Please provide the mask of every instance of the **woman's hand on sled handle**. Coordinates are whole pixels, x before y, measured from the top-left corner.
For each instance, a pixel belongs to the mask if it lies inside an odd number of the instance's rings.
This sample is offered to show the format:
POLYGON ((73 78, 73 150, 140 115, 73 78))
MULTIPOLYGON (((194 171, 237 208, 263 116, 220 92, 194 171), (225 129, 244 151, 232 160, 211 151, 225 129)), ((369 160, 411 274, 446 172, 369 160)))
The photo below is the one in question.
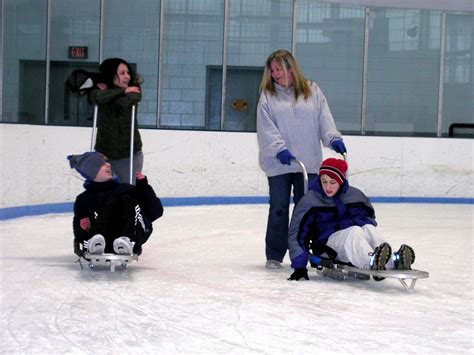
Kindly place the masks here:
POLYGON ((347 149, 344 143, 341 139, 334 139, 330 144, 332 149, 336 152, 342 155, 344 155, 346 152, 347 154, 347 149))

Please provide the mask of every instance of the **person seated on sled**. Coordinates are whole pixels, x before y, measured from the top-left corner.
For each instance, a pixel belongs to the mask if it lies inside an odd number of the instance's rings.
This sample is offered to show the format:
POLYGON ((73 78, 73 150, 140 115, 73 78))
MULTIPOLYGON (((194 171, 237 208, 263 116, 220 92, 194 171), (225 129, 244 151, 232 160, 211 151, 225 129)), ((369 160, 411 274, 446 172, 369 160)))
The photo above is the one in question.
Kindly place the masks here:
POLYGON ((125 183, 119 183, 112 173, 112 167, 108 160, 103 154, 96 152, 88 152, 80 155, 72 155, 68 156, 70 167, 76 169, 86 180, 84 184, 85 191, 77 196, 74 206, 73 228, 74 234, 74 253, 81 257, 85 253, 94 254, 113 253, 126 255, 141 254, 143 245, 148 239, 152 232, 152 222, 161 217, 163 213, 163 205, 148 182, 146 176, 140 172, 136 174, 137 181, 135 186, 125 183))
MULTIPOLYGON (((346 175, 348 167, 344 160, 333 158, 322 161, 319 172, 319 178, 315 179, 307 194, 303 197, 295 208, 290 225, 289 234, 289 247, 291 266, 295 269, 288 280, 309 279, 306 267, 310 255, 310 251, 324 262, 332 261, 349 264, 359 268, 378 270, 393 269, 402 270, 411 269, 411 265, 415 259, 415 251, 409 246, 404 244, 392 255, 392 248, 380 234, 376 228, 375 211, 368 197, 358 189, 349 185, 346 175)), ((378 281, 384 278, 373 277, 378 281)))

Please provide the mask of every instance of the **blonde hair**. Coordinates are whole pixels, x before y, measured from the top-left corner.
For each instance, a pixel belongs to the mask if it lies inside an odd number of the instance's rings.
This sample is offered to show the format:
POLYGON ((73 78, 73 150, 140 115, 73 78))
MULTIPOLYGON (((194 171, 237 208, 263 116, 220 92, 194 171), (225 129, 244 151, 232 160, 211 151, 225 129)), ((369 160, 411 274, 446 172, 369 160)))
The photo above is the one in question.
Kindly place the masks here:
POLYGON ((312 93, 310 87, 301 70, 299 65, 291 53, 284 49, 280 49, 270 54, 265 63, 264 71, 260 85, 260 91, 267 91, 274 95, 276 95, 275 83, 271 74, 271 64, 274 60, 281 66, 287 75, 287 70, 291 69, 293 74, 294 80, 293 86, 296 100, 302 94, 306 100, 312 93))

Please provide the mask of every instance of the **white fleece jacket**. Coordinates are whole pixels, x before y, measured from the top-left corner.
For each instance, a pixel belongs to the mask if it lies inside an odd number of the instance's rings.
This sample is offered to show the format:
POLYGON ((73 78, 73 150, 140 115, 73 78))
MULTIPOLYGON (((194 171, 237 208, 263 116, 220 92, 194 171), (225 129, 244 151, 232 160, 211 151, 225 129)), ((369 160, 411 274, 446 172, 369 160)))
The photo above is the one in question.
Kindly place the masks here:
POLYGON ((301 94, 296 102, 293 88, 286 89, 276 83, 277 94, 273 96, 270 92, 262 91, 257 108, 257 135, 260 152, 259 157, 260 166, 267 176, 274 176, 292 172, 302 172, 297 164, 283 165, 275 155, 287 148, 298 160, 302 161, 309 173, 318 173, 322 158, 321 142, 326 147, 330 147, 331 142, 335 139, 342 139, 342 135, 337 129, 326 99, 323 93, 316 83, 310 82, 312 94, 306 101, 301 94))

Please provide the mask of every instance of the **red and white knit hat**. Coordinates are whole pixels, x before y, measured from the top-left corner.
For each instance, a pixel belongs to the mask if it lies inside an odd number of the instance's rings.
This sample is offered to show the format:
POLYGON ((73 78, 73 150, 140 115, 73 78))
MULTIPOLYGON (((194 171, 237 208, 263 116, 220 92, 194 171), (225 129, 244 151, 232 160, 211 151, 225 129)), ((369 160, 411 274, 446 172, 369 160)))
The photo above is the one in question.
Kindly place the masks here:
POLYGON ((319 175, 327 175, 337 181, 341 186, 346 179, 346 174, 348 167, 347 163, 343 160, 334 158, 328 158, 322 162, 319 173, 319 175))

